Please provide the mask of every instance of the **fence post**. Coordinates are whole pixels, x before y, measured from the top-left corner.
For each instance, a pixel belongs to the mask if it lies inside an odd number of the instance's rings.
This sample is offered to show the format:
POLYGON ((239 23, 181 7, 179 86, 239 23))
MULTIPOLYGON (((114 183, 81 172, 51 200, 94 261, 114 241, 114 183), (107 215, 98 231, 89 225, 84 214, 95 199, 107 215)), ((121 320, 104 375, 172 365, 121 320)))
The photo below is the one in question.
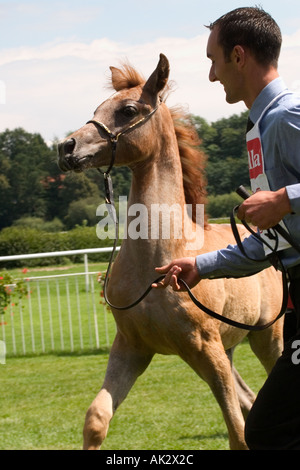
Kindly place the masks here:
POLYGON ((88 259, 88 255, 86 252, 84 255, 84 260, 85 274, 85 278, 86 292, 89 292, 89 276, 88 259))

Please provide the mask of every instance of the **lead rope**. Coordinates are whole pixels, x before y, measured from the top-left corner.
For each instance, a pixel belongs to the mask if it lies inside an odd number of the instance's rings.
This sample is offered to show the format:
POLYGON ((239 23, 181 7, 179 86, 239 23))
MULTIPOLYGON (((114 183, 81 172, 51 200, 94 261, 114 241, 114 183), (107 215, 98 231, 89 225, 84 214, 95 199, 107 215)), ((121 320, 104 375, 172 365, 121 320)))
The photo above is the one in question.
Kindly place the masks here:
MULTIPOLYGON (((126 310, 131 308, 135 306, 141 302, 148 294, 152 288, 152 283, 146 290, 137 300, 130 304, 125 306, 117 306, 111 303, 108 298, 107 293, 107 288, 109 280, 110 273, 113 261, 114 256, 119 238, 119 225, 114 202, 113 191, 113 187, 112 182, 110 176, 104 173, 105 191, 109 191, 106 195, 106 206, 109 213, 114 223, 115 229, 115 237, 112 252, 110 257, 108 266, 104 282, 104 298, 108 305, 112 308, 119 310, 126 310)), ((157 283, 160 282, 165 276, 161 276, 153 282, 157 283)))
MULTIPOLYGON (((261 331, 271 326, 282 317, 286 310, 288 298, 288 285, 283 266, 279 258, 277 257, 282 268, 283 298, 281 309, 279 313, 275 319, 263 325, 250 325, 238 322, 217 313, 208 308, 199 301, 194 295, 189 287, 184 280, 180 279, 179 280, 185 287, 190 298, 197 307, 210 316, 222 322, 241 329, 252 331, 261 331)), ((109 301, 107 294, 107 289, 111 268, 119 237, 119 228, 113 196, 113 186, 109 175, 107 176, 104 172, 104 178, 109 178, 109 183, 105 185, 109 192, 107 199, 107 209, 113 220, 115 225, 115 239, 104 282, 104 299, 111 308, 118 310, 127 310, 139 304, 149 293, 152 289, 152 282, 146 290, 137 300, 126 306, 116 306, 109 301)), ((231 216, 231 226, 238 245, 241 250, 246 257, 249 258, 243 249, 236 225, 235 220, 235 214, 238 208, 238 206, 233 209, 231 216)), ((153 282, 158 284, 166 276, 161 276, 153 282)), ((247 226, 252 233, 257 236, 251 229, 247 226)))

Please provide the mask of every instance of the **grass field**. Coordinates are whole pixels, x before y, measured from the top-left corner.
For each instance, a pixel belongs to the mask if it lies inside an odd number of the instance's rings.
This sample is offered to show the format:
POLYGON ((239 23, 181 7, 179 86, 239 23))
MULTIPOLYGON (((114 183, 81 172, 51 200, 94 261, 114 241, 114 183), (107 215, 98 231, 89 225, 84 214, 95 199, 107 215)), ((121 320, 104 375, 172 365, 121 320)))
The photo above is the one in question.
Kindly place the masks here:
MULTIPOLYGON (((82 430, 86 410, 101 387, 108 359, 108 353, 105 347, 96 352, 94 346, 83 350, 78 347, 78 333, 75 320, 72 328, 75 344, 75 352, 71 354, 68 339, 68 333, 70 326, 67 307, 62 289, 60 295, 64 331, 65 352, 51 351, 51 340, 46 318, 44 322, 46 354, 22 356, 8 354, 5 365, 0 363, 1 398, 0 403, 0 450, 59 449, 74 450, 82 448, 82 430)), ((184 363, 178 357, 157 355, 147 370, 138 380, 127 398, 118 410, 111 423, 108 435, 102 447, 106 450, 228 450, 227 430, 220 410, 208 386, 184 363)), ((235 351, 235 364, 241 374, 254 391, 258 391, 265 379, 265 372, 252 353, 246 340, 235 351)), ((36 276, 54 274, 83 272, 83 265, 70 265, 62 268, 58 266, 45 269, 32 268, 22 276, 36 276)), ((37 302, 33 307, 35 326, 37 335, 36 348, 40 347, 41 340, 38 307, 37 302)), ((16 343, 20 345, 18 325, 20 318, 18 312, 12 317, 16 328, 16 343)), ((109 334, 112 342, 115 329, 114 321, 110 313, 108 319, 109 334)), ((11 330, 7 327, 5 340, 11 349, 12 343, 11 330)), ((93 271, 104 271, 106 266, 97 264, 89 268, 93 271)), ((89 333, 88 322, 84 323, 83 334, 88 337, 89 333)), ((40 302, 45 305, 45 292, 41 287, 40 302)), ((76 312, 75 300, 71 298, 71 311, 76 312)), ((80 286, 80 297, 85 298, 85 288, 80 286)), ((28 315, 28 306, 23 311, 23 322, 28 315)), ((22 275, 19 269, 12 272, 16 277, 22 275)), ((57 330, 59 321, 58 317, 53 317, 57 330)), ((55 292, 51 291, 53 300, 55 292)))
MULTIPOLYGON (((100 388, 104 375, 108 358, 108 353, 79 355, 43 355, 35 357, 10 357, 0 368, 1 393, 0 408, 0 449, 65 449, 69 450, 82 448, 82 429, 86 410, 100 388)), ((155 356, 147 371, 140 377, 125 401, 118 410, 111 423, 110 430, 102 448, 106 450, 165 450, 224 450, 228 449, 227 431, 219 408, 208 386, 181 360, 173 356, 155 356)), ((253 355, 246 340, 236 349, 235 364, 241 374, 256 393, 265 379, 265 374, 261 366, 253 355)))

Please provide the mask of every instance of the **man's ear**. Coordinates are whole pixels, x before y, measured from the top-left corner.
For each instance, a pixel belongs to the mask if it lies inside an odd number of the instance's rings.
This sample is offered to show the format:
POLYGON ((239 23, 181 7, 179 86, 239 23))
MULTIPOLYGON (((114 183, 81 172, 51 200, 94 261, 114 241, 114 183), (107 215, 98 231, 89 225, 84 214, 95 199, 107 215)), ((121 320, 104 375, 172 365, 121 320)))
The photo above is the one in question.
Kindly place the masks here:
POLYGON ((232 60, 240 67, 243 67, 245 64, 247 53, 246 49, 243 46, 237 45, 235 46, 234 47, 231 56, 232 60))

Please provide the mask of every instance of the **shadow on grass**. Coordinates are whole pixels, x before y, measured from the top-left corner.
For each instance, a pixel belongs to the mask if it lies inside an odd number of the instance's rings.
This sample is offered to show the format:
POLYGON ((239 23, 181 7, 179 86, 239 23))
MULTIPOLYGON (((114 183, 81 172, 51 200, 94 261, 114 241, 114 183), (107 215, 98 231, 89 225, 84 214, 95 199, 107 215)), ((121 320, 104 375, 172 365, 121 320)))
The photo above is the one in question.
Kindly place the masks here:
POLYGON ((6 357, 7 359, 12 358, 10 359, 17 358, 30 358, 46 356, 67 357, 76 357, 92 355, 105 355, 109 354, 110 350, 110 348, 102 348, 98 349, 86 349, 75 351, 48 351, 41 353, 42 352, 34 353, 34 352, 23 354, 8 354, 6 357))
POLYGON ((183 436, 179 437, 179 440, 183 441, 186 440, 191 440, 191 439, 199 441, 203 440, 212 439, 216 439, 220 438, 224 439, 228 439, 228 434, 223 432, 219 432, 221 433, 208 434, 204 434, 192 435, 183 436))

